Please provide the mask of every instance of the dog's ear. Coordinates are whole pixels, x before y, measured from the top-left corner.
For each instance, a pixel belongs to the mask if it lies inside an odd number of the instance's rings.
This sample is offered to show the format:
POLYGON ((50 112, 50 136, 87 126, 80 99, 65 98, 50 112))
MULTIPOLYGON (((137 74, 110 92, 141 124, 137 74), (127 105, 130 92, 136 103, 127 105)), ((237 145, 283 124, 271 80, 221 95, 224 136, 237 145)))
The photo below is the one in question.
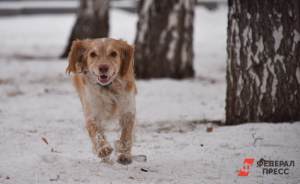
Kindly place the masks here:
POLYGON ((134 68, 133 70, 134 64, 134 47, 130 45, 126 42, 121 40, 119 40, 120 52, 121 61, 120 76, 124 78, 129 77, 129 75, 134 75, 134 68))
POLYGON ((72 71, 74 74, 77 70, 78 68, 79 72, 81 72, 85 69, 83 68, 86 67, 87 63, 86 58, 87 60, 87 52, 89 40, 74 40, 72 43, 72 45, 69 53, 68 58, 69 63, 67 69, 66 67, 66 71, 69 75, 72 71))

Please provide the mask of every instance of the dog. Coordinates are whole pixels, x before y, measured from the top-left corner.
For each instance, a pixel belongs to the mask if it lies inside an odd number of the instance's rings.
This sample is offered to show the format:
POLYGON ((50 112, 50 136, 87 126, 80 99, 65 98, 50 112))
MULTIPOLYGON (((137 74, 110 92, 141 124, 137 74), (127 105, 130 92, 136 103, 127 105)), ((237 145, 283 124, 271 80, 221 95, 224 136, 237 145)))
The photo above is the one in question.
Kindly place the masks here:
POLYGON ((104 160, 109 159, 113 149, 105 137, 105 125, 111 122, 111 120, 118 120, 121 128, 121 136, 115 143, 115 150, 118 156, 117 162, 124 165, 132 163, 132 157, 131 152, 133 140, 133 134, 135 122, 136 109, 135 104, 135 96, 137 92, 135 81, 134 66, 134 47, 122 40, 118 40, 110 38, 101 38, 97 39, 91 39, 77 40, 73 41, 68 57, 68 65, 66 69, 67 74, 71 74, 73 84, 79 96, 82 106, 86 123, 86 128, 93 145, 93 149, 97 156, 104 160))

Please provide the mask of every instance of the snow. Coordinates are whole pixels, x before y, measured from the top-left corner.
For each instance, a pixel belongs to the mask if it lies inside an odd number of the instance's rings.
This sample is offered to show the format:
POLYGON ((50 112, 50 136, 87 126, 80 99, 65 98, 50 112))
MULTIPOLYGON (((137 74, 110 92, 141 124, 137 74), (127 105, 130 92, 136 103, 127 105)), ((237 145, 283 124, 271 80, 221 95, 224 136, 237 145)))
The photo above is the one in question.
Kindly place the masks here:
POLYGON ((279 49, 281 42, 281 41, 283 37, 282 30, 283 30, 283 26, 281 25, 277 30, 276 27, 273 31, 273 37, 275 41, 274 47, 275 51, 275 52, 279 49))
POLYGON ((293 31, 294 35, 294 40, 292 50, 294 51, 298 42, 300 41, 300 33, 296 30, 293 31))
POLYGON ((15 55, 22 55, 55 56, 61 54, 63 48, 71 28, 75 19, 75 15, 62 15, 52 16, 44 15, 42 16, 28 16, 25 18, 21 16, 0 18, 1 47, 0 52, 1 57, 9 57, 15 55))
POLYGON ((227 6, 221 6, 215 11, 210 11, 204 8, 199 8, 195 11, 194 30, 195 37, 194 42, 194 52, 195 50, 194 66, 196 71, 196 75, 202 78, 212 78, 221 81, 225 81, 226 65, 226 44, 227 22, 227 6))
POLYGON ((298 83, 299 85, 300 83, 300 68, 298 66, 296 69, 296 76, 298 83))
POLYGON ((273 64, 272 65, 272 60, 270 59, 268 59, 267 63, 269 71, 272 75, 272 77, 273 75, 272 80, 271 95, 273 99, 276 99, 277 88, 278 80, 276 76, 277 76, 275 72, 275 68, 273 64))
POLYGON ((247 42, 248 44, 247 40, 249 40, 251 43, 252 39, 252 28, 251 30, 250 25, 247 25, 246 29, 245 27, 242 34, 243 36, 243 41, 244 39, 243 43, 243 47, 246 47, 247 42))
POLYGON ((261 35, 259 41, 256 42, 257 50, 257 51, 254 56, 254 60, 257 64, 260 63, 259 55, 262 53, 263 53, 264 49, 263 37, 261 35))
MULTIPOLYGON (((179 9, 181 6, 182 1, 178 1, 174 6, 170 14, 169 13, 168 21, 168 25, 165 31, 167 31, 171 30, 172 40, 169 46, 167 53, 167 59, 171 61, 172 60, 174 59, 176 46, 179 38, 178 31, 175 29, 174 29, 177 24, 178 20, 177 11, 178 13, 179 9)), ((164 35, 166 34, 164 33, 161 34, 164 35)), ((164 37, 166 36, 162 36, 164 37)))
POLYGON ((261 101, 263 96, 267 89, 266 87, 269 74, 268 69, 266 66, 263 71, 262 82, 262 83, 260 87, 260 93, 261 91, 260 98, 260 103, 261 101))
MULTIPOLYGON (((189 51, 188 47, 187 42, 184 42, 181 50, 181 60, 182 62, 180 64, 182 69, 184 69, 185 65, 186 67, 188 56, 188 49, 189 51)), ((188 33, 185 33, 185 38, 187 38, 188 33)))
POLYGON ((28 1, 21 1, 17 3, 12 1, 1 1, 0 4, 0 9, 4 8, 7 9, 12 9, 31 8, 38 8, 42 7, 65 8, 74 8, 78 7, 79 3, 79 1, 64 1, 62 2, 58 0, 44 1, 34 1, 30 0, 28 1))
POLYGON ((274 62, 279 62, 281 64, 284 71, 285 73, 286 71, 286 69, 284 61, 284 56, 280 55, 281 54, 276 54, 274 57, 274 62))
MULTIPOLYGON (((133 155, 147 155, 147 162, 140 162, 137 157, 131 165, 125 166, 115 163, 111 164, 103 163, 92 154, 90 141, 84 127, 82 111, 79 100, 68 77, 64 71, 68 62, 55 58, 63 49, 75 19, 75 15, 10 17, 0 18, 0 33, 1 37, 0 60, 1 65, 0 70, 0 184, 20 183, 25 184, 41 183, 45 184, 50 183, 151 183, 205 183, 209 184, 224 183, 300 183, 300 152, 300 123, 283 123, 279 124, 253 123, 236 126, 219 126, 205 122, 209 120, 224 120, 225 94, 226 35, 227 9, 223 7, 211 12, 200 7, 195 11, 195 67, 197 78, 177 81, 168 79, 138 80, 137 111, 138 118, 133 155), (253 166, 248 177, 238 177, 237 172, 243 165, 243 160, 247 157, 253 157, 257 161, 261 158, 270 159, 295 160, 295 167, 291 168, 289 176, 275 175, 262 175, 261 169, 253 166), (207 131, 208 127, 212 128, 211 132, 207 131)), ((136 15, 113 9, 111 13, 111 36, 123 39, 133 43, 137 19, 136 15)), ((111 127, 108 136, 110 143, 117 138, 117 127, 111 127)))
POLYGON ((288 13, 291 18, 293 15, 293 11, 291 10, 289 10, 288 13))

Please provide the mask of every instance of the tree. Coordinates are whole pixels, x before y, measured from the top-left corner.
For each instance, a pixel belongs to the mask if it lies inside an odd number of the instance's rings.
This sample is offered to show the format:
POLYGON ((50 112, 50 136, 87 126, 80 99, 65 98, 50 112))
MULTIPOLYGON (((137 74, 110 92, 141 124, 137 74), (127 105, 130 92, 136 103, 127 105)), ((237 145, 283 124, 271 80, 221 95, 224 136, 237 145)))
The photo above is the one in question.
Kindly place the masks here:
POLYGON ((70 36, 66 47, 61 57, 65 58, 66 57, 67 57, 73 40, 77 39, 94 38, 106 37, 108 36, 109 28, 109 0, 80 0, 80 5, 77 17, 77 19, 74 25, 70 36))
POLYGON ((180 78, 193 77, 194 73, 193 66, 193 28, 194 10, 195 0, 170 0, 166 1, 162 0, 141 0, 139 6, 139 20, 137 26, 137 33, 135 41, 135 64, 137 77, 142 78, 152 78, 165 77, 180 78))
POLYGON ((272 1, 268 0, 229 0, 228 27, 227 54, 228 52, 227 67, 227 86, 226 109, 226 122, 229 124, 235 124, 245 122, 256 122, 260 121, 271 122, 279 122, 300 120, 300 0, 276 0, 272 1))

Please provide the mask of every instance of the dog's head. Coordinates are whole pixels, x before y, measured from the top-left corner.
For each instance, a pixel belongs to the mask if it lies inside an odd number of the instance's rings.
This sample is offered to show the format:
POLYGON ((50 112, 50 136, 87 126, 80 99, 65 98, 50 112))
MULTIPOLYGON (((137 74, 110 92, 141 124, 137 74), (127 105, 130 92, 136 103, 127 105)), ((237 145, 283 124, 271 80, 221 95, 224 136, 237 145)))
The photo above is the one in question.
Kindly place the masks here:
POLYGON ((127 79, 132 78, 134 74, 133 69, 133 60, 134 48, 126 42, 121 40, 117 40, 109 38, 79 40, 73 41, 71 49, 69 53, 69 64, 66 70, 68 74, 69 73, 89 73, 93 80, 103 86, 110 84, 115 79, 119 76, 123 79, 127 79))

